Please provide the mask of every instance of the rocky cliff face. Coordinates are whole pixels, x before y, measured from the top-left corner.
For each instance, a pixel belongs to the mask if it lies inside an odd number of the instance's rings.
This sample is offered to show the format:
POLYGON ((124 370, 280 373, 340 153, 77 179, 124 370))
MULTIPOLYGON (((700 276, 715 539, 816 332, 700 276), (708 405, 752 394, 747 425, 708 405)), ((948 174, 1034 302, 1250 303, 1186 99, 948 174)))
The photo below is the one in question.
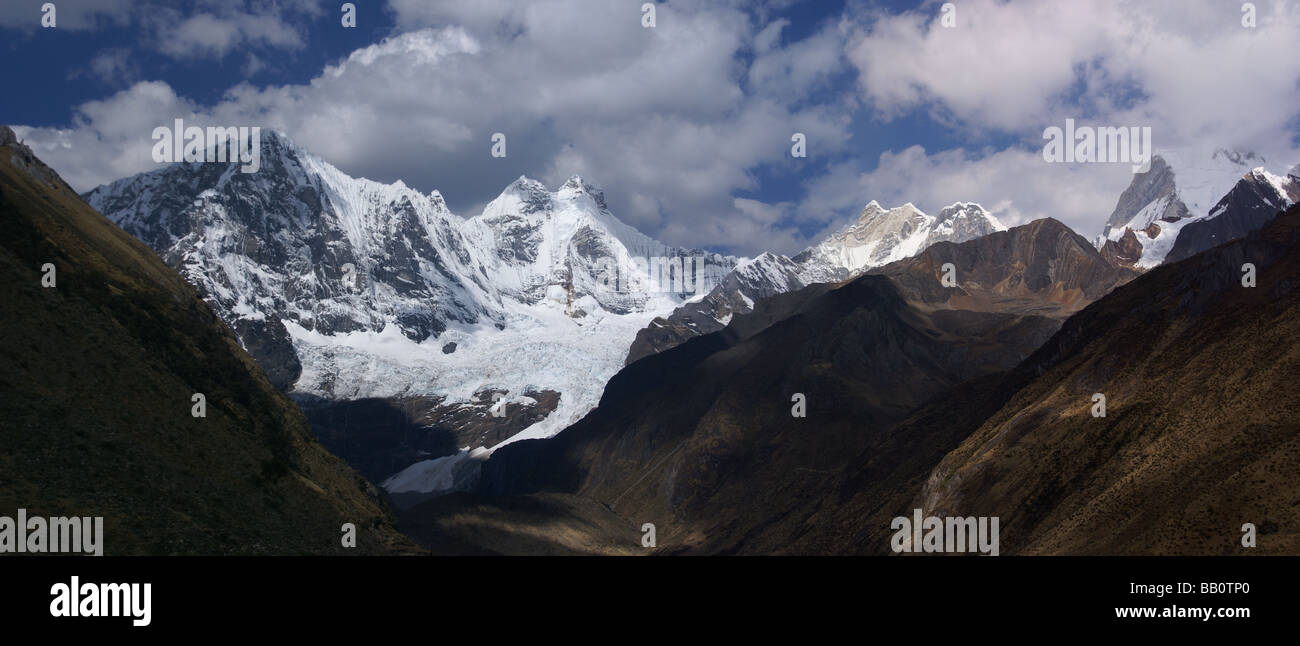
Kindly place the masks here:
POLYGON ((1040 315, 1064 319, 1135 276, 1134 271, 1113 266, 1085 239, 1057 220, 1046 218, 1002 232, 993 233, 962 244, 936 243, 917 256, 870 271, 889 276, 909 298, 929 307, 1040 315), (934 278, 943 274, 944 265, 951 265, 956 287, 946 287, 934 278))

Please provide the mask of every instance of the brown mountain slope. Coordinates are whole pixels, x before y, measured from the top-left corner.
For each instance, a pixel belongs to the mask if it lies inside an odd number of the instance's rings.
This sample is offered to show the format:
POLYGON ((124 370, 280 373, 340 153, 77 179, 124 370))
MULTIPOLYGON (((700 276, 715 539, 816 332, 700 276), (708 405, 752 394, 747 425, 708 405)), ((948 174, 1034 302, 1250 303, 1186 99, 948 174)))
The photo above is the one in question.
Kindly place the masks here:
POLYGON ((275 389, 190 286, 148 249, 89 207, 5 127, 0 127, 0 316, 5 342, 0 347, 0 514, 12 516, 19 507, 39 516, 103 516, 105 554, 343 553, 409 551, 414 546, 398 532, 374 488, 311 438, 303 414, 275 389), (357 549, 341 547, 341 525, 356 524, 357 549), (191 416, 193 393, 206 395, 206 418, 191 416), (56 287, 42 287, 43 264, 56 266, 56 287))
POLYGON ((1002 553, 1053 554, 1300 554, 1300 353, 1300 208, 1293 208, 1249 236, 1153 271, 1118 289, 1069 320, 1058 334, 1017 370, 1029 383, 934 469, 915 504, 934 514, 1001 516, 1002 553), (1242 548, 1242 524, 1250 522, 1259 529, 1258 548, 1242 548), (1258 269, 1258 287, 1242 287, 1242 264, 1250 262, 1258 269), (1107 396, 1106 417, 1091 416, 1092 394, 1107 396))
MULTIPOLYGON (((752 314, 736 317, 728 328, 632 363, 611 380, 596 411, 551 440, 522 442, 500 449, 485 465, 479 493, 494 496, 544 491, 573 493, 605 505, 635 526, 654 522, 661 551, 673 553, 762 553, 790 550, 820 519, 815 516, 829 488, 860 455, 877 455, 898 443, 892 428, 926 404, 1013 367, 1060 327, 1059 312, 1094 293, 1070 294, 1072 276, 1116 282, 1128 275, 1112 270, 1084 240, 1059 223, 1048 220, 941 250, 957 260, 970 279, 949 302, 941 297, 938 275, 925 276, 924 260, 896 269, 894 275, 868 275, 841 285, 819 285, 760 301, 752 314), (793 393, 807 396, 807 418, 791 417, 793 393)), ((914 469, 919 480, 963 435, 951 439, 914 469)), ((913 459, 910 453, 898 452, 898 463, 913 459)), ((810 546, 793 551, 827 551, 810 546)))
POLYGON ((922 303, 929 308, 1032 314, 1064 318, 1110 292, 1115 286, 1132 279, 1137 273, 1105 262, 1093 246, 1062 223, 1052 218, 1044 218, 1006 231, 996 232, 966 243, 939 242, 917 255, 868 272, 889 276, 911 300, 922 303), (934 279, 949 262, 954 270, 957 288, 946 288, 934 279))
POLYGON ((552 440, 522 442, 499 449, 483 468, 484 493, 524 493, 540 490, 574 493, 600 502, 634 523, 655 522, 660 546, 673 551, 710 552, 771 548, 747 541, 745 536, 772 522, 799 524, 803 501, 816 497, 821 484, 892 425, 928 400, 967 379, 1006 369, 1033 350, 1027 339, 1043 340, 1057 324, 1044 318, 978 313, 960 319, 941 320, 910 309, 885 277, 867 276, 825 293, 791 316, 744 340, 729 330, 694 339, 667 352, 640 360, 611 379, 599 408, 552 440), (793 393, 807 396, 808 417, 795 419, 791 414, 793 393))

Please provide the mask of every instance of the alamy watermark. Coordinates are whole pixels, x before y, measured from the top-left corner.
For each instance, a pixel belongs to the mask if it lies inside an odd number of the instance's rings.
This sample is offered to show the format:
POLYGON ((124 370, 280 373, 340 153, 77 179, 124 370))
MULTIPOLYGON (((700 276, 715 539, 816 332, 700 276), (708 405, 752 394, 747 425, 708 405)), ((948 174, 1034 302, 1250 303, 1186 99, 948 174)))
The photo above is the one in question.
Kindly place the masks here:
POLYGON ((681 256, 633 257, 623 262, 608 256, 595 260, 596 277, 605 287, 617 292, 644 291, 654 293, 703 294, 713 287, 706 279, 706 258, 699 256, 681 256))
POLYGON ((1043 150, 1043 159, 1049 163, 1130 163, 1135 174, 1149 171, 1152 154, 1151 126, 1076 126, 1074 119, 1066 119, 1065 129, 1053 125, 1044 129, 1042 137, 1047 141, 1043 150))
POLYGON ((51 617, 130 617, 134 626, 141 627, 151 625, 151 583, 82 583, 78 576, 71 576, 69 583, 57 583, 51 586, 50 593, 53 598, 50 604, 51 617))
POLYGON ((900 516, 893 519, 890 526, 895 532, 891 540, 891 549, 897 553, 946 553, 977 552, 994 556, 999 556, 999 517, 924 517, 921 509, 914 509, 913 518, 900 516))
POLYGON ((152 138, 155 142, 152 151, 153 161, 157 163, 186 162, 198 163, 213 162, 241 162, 240 171, 246 173, 256 173, 260 167, 260 127, 213 127, 185 126, 183 118, 174 119, 173 127, 159 126, 152 131, 152 138))
POLYGON ((18 509, 16 517, 0 516, 0 553, 81 553, 103 556, 103 517, 55 517, 27 516, 27 509, 18 509))

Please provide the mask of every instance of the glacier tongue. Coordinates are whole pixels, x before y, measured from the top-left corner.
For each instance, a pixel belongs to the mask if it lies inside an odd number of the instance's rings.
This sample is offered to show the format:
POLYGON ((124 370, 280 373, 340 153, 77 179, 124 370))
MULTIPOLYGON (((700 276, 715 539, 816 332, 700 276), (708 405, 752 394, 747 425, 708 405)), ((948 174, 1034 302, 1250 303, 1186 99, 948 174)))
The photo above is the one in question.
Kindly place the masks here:
POLYGON ((504 442, 554 435, 594 407, 608 378, 617 371, 637 330, 691 298, 705 293, 735 266, 736 258, 665 245, 622 223, 608 211, 602 191, 577 175, 552 192, 539 182, 521 176, 473 218, 452 215, 439 191, 423 194, 398 182, 387 184, 351 177, 273 131, 262 136, 260 172, 240 173, 234 163, 177 163, 98 187, 83 196, 92 206, 150 246, 197 287, 277 385, 294 393, 339 400, 430 395, 469 405, 484 391, 508 392, 505 405, 526 405, 525 391, 559 391, 556 410, 504 442))

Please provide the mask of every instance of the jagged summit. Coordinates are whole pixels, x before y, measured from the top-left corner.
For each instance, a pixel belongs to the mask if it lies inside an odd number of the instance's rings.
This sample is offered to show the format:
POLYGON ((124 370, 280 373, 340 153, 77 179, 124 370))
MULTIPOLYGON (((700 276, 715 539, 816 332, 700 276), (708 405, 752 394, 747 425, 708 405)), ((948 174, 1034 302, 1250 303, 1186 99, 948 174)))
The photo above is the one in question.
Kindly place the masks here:
POLYGON ((1184 223, 1163 262, 1176 262, 1234 239, 1241 238, 1264 225, 1300 199, 1300 180, 1293 176, 1278 176, 1259 166, 1245 174, 1226 195, 1221 198, 1204 218, 1198 218, 1184 223))
POLYGON ((858 220, 792 259, 805 267, 801 273, 806 284, 842 280, 863 270, 915 255, 932 244, 943 241, 963 241, 1007 228, 976 203, 959 202, 942 209, 938 216, 929 216, 909 202, 887 210, 873 199, 861 210, 858 220))
POLYGON ((200 290, 278 386, 299 395, 337 400, 421 396, 440 398, 448 404, 479 402, 485 392, 504 392, 522 407, 530 404, 525 392, 558 392, 559 407, 522 425, 525 436, 540 437, 564 427, 593 407, 605 380, 617 370, 636 330, 660 313, 667 313, 690 295, 654 287, 646 261, 656 257, 696 261, 705 291, 734 266, 736 259, 663 244, 616 219, 591 181, 575 176, 555 191, 524 175, 513 182, 479 214, 464 219, 451 213, 440 191, 422 193, 399 181, 388 184, 352 177, 278 133, 262 131, 260 170, 243 174, 234 163, 174 163, 94 189, 83 197, 117 224, 149 245, 200 290))
POLYGON ((1167 149, 1153 155, 1149 172, 1136 174, 1121 195, 1095 244, 1113 263, 1145 269, 1161 264, 1173 248, 1181 230, 1190 223, 1216 217, 1215 207, 1237 182, 1257 169, 1263 170, 1268 162, 1255 152, 1219 148, 1210 149, 1167 149))

